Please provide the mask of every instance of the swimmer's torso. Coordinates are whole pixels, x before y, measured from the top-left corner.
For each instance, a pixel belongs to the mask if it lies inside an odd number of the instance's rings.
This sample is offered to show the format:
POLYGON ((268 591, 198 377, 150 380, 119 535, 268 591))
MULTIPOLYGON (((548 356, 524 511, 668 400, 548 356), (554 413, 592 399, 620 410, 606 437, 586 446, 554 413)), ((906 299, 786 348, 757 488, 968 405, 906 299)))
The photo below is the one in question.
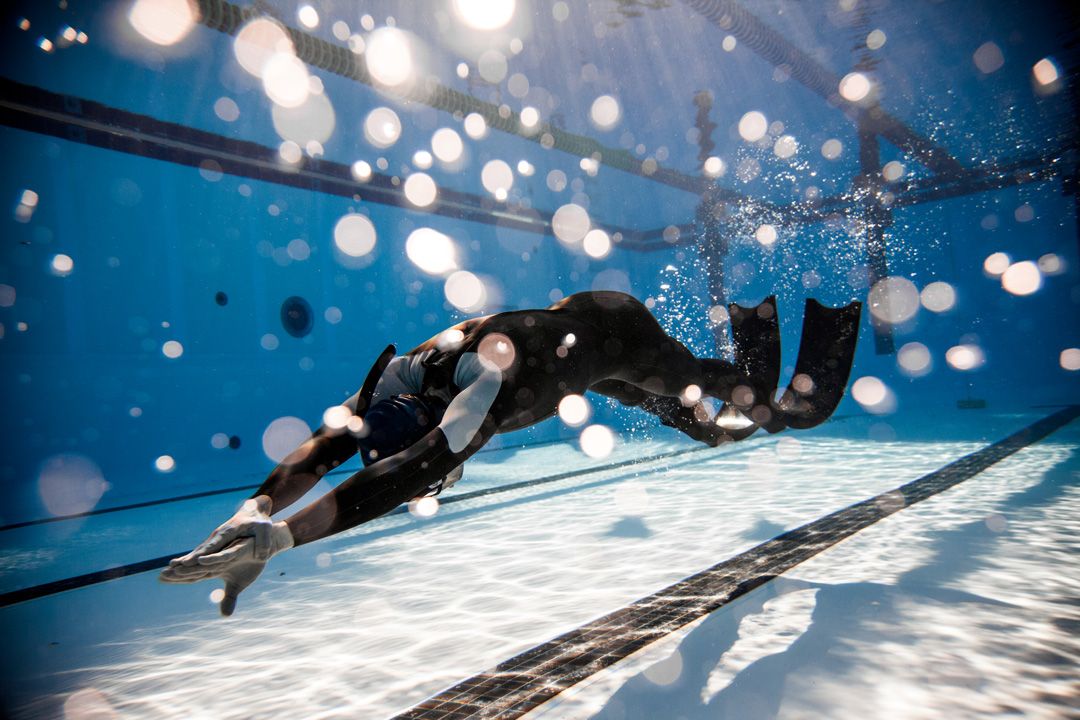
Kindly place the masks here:
POLYGON ((619 362, 624 343, 619 339, 642 316, 652 319, 645 308, 633 297, 615 291, 574 294, 546 309, 513 311, 470 319, 444 331, 391 362, 376 388, 374 401, 400 393, 431 394, 447 401, 482 378, 499 375, 500 390, 494 402, 501 405, 498 432, 506 432, 531 425, 555 414, 559 401, 567 394, 583 394, 590 385, 609 376, 619 362))

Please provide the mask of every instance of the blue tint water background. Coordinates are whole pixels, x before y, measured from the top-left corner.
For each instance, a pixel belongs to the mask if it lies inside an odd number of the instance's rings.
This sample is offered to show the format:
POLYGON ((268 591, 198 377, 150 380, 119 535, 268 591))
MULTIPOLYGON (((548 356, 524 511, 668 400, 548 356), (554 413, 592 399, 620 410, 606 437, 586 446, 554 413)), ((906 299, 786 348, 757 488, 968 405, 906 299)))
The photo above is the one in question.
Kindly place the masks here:
MULTIPOLYGON (((393 341, 402 352, 466 316, 446 302, 442 280, 425 275, 404 256, 405 237, 418 226, 434 227, 459 243, 463 267, 485 278, 495 291, 483 312, 541 306, 572 292, 611 286, 652 300, 663 325, 703 356, 714 353, 705 265, 694 242, 642 253, 620 248, 601 261, 564 248, 555 238, 367 202, 312 191, 226 176, 3 126, 0 198, 6 198, 0 282, 15 289, 14 304, 0 308, 0 395, 3 399, 0 524, 49 516, 38 478, 51 460, 76 454, 98 467, 109 489, 92 505, 102 507, 259 482, 273 464, 263 451, 262 434, 273 419, 293 415, 316 427, 324 409, 354 392, 380 348, 393 341), (367 214, 379 240, 365 268, 343 267, 331 249, 334 224, 349 211, 367 214), (289 296, 305 297, 314 312, 314 330, 301 340, 287 335, 278 310, 289 296), (41 198, 29 222, 17 222, 14 211, 25 188, 41 198), (290 261, 283 250, 296 238, 310 246, 310 258, 290 261), (74 271, 60 278, 49 267, 58 252, 73 258, 74 271), (180 341, 184 354, 172 360, 161 352, 165 342, 180 341), (239 447, 213 448, 214 434, 239 438, 239 447), (167 454, 176 466, 164 473, 154 463, 167 454), (340 323, 327 320, 327 308, 340 308, 340 323), (277 336, 276 349, 261 346, 267 334, 277 336)), ((569 3, 569 19, 556 21, 548 4, 520 2, 514 26, 524 50, 508 55, 510 72, 528 76, 531 94, 519 100, 500 85, 472 85, 454 72, 466 55, 453 49, 456 27, 441 4, 373 2, 363 7, 381 27, 389 16, 427 47, 427 72, 449 87, 511 106, 538 105, 543 119, 613 148, 644 146, 641 157, 667 155, 659 166, 698 176, 697 147, 686 138, 694 123, 693 94, 712 91, 715 151, 729 168, 718 184, 762 200, 789 203, 814 184, 825 197, 847 190, 858 171, 857 131, 843 113, 741 45, 723 50, 724 32, 679 3, 622 18, 613 3, 569 3), (799 141, 799 152, 790 162, 740 140, 736 124, 750 110, 759 110, 799 141), (599 130, 589 122, 590 103, 602 93, 618 97, 624 116, 612 130, 599 130), (758 161, 761 172, 744 183, 734 170, 747 157, 758 161), (832 137, 845 146, 837 161, 824 160, 818 148, 832 137)), ((886 236, 889 271, 922 287, 940 279, 957 289, 957 306, 942 315, 924 309, 895 330, 897 345, 921 341, 933 354, 933 371, 916 379, 899 372, 894 355, 877 355, 867 316, 852 377, 878 376, 898 398, 894 415, 883 415, 865 442, 890 437, 892 417, 935 436, 935 415, 972 396, 996 411, 1078 401, 1076 374, 1060 367, 1060 352, 1080 345, 1077 233, 1074 203, 1056 179, 897 210, 886 236), (1066 268, 1029 296, 1014 296, 982 271, 985 257, 1005 251, 1017 262, 1056 253, 1066 268), (970 373, 949 368, 944 352, 961 341, 980 345, 987 363, 970 373), (1015 210, 1028 204, 1034 219, 1020 223, 1015 210)), ((889 41, 877 53, 882 106, 971 168, 1055 149, 1072 126, 1067 91, 1038 96, 1029 75, 1036 61, 1060 52, 1062 30, 1049 3, 899 3, 870 4, 866 23, 885 30, 889 41), (1005 64, 988 75, 975 67, 971 54, 990 40, 1002 48, 1005 64)), ((232 37, 198 26, 177 46, 156 49, 126 23, 127 3, 69 2, 23 3, 5 8, 0 33, 4 76, 28 85, 273 148, 281 142, 270 120, 270 100, 233 58, 232 37), (45 53, 35 44, 67 24, 87 33, 90 41, 45 53), (218 97, 236 100, 240 118, 227 123, 213 112, 218 97)), ((573 199, 573 187, 553 192, 544 181, 551 169, 565 172, 595 223, 648 231, 693 222, 698 196, 605 166, 592 178, 573 156, 497 130, 478 142, 465 136, 459 119, 420 104, 403 104, 353 80, 316 70, 334 107, 336 124, 324 157, 341 163, 386 158, 387 174, 403 176, 438 127, 457 128, 467 148, 460 168, 426 170, 440 187, 486 195, 479 172, 489 159, 527 160, 537 168, 531 178, 516 174, 511 199, 551 212, 573 199), (401 138, 384 151, 367 144, 360 128, 365 115, 379 105, 394 108, 403 122, 401 138)), ((866 250, 858 233, 839 223, 780 228, 778 244, 763 249, 744 225, 732 222, 725 266, 728 299, 749 305, 774 292, 779 298, 788 379, 797 348, 802 302, 807 296, 834 305, 865 298, 866 250), (821 278, 816 288, 803 283, 811 269, 821 278)), ((837 4, 761 2, 746 7, 839 76, 854 67, 853 41, 863 26, 837 4)), ((335 44, 330 24, 340 18, 361 34, 357 7, 342 2, 317 4, 322 22, 311 33, 335 44)), ((499 443, 575 438, 577 431, 552 420, 499 443)), ((598 421, 641 434, 649 419, 597 403, 598 421)), ((884 142, 880 162, 899 159, 918 177, 930 173, 884 142)), ((298 27, 293 3, 269 3, 290 26, 298 27)), ((848 397, 839 414, 865 412, 848 397)))

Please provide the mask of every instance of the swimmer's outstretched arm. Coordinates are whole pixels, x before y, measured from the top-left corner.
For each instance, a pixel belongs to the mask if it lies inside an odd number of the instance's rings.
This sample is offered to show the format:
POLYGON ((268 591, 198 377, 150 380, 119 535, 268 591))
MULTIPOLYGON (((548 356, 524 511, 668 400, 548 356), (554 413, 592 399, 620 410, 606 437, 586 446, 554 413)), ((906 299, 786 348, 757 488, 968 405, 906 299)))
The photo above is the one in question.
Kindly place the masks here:
MULTIPOLYGON (((312 436, 293 451, 271 472, 252 498, 265 497, 270 501, 271 512, 279 512, 300 498, 331 470, 343 464, 357 452, 356 440, 347 432, 334 432, 322 425, 312 436)), ((355 411, 355 400, 358 393, 344 404, 355 411)))
MULTIPOLYGON (((279 512, 296 501, 315 485, 326 473, 342 464, 357 453, 356 441, 349 433, 342 430, 330 430, 324 425, 281 462, 253 495, 251 499, 266 498, 270 504, 270 512, 279 512)), ((384 375, 395 353, 394 345, 390 345, 385 348, 369 371, 361 388, 342 404, 354 415, 362 415, 372 404, 374 396, 386 381, 384 375)))
MULTIPOLYGON (((502 385, 501 372, 487 371, 454 398, 439 425, 410 447, 361 470, 332 491, 286 520, 266 525, 264 551, 257 546, 258 537, 244 537, 221 550, 208 554, 191 554, 173 561, 160 575, 164 582, 189 583, 218 576, 225 581, 225 595, 219 606, 223 615, 232 615, 239 594, 258 577, 270 556, 297 545, 304 544, 345 530, 385 514, 399 505, 423 494, 431 484, 460 466, 491 438, 498 426, 498 419, 490 412, 502 385)), ((268 514, 268 504, 263 496, 248 501, 253 511, 268 514)))
POLYGON ((407 449, 370 465, 352 476, 332 491, 286 520, 296 545, 307 543, 345 530, 385 514, 399 505, 424 494, 430 485, 460 466, 490 439, 499 424, 490 411, 502 386, 501 372, 489 368, 454 398, 438 426, 407 449))

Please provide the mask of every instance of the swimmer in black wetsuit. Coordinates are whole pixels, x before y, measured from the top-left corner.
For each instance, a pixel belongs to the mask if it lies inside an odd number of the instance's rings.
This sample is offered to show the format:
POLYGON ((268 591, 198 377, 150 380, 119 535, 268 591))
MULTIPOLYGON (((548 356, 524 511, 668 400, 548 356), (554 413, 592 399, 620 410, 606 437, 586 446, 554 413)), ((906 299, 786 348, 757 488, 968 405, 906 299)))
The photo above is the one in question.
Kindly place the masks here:
POLYGON ((592 391, 656 414, 662 422, 712 446, 744 438, 761 426, 770 432, 815 426, 833 413, 846 385, 853 357, 860 310, 858 302, 834 311, 809 300, 794 379, 778 402, 774 397, 780 366, 779 335, 774 297, 753 308, 731 307, 736 362, 696 358, 684 345, 667 335, 645 306, 631 296, 612 291, 574 294, 546 309, 505 312, 462 322, 397 358, 388 346, 359 391, 343 404, 342 422, 323 426, 281 463, 239 511, 189 554, 171 561, 160 577, 165 582, 187 583, 220 576, 226 583, 221 613, 231 615, 239 593, 255 580, 270 557, 280 551, 329 536, 383 515, 406 501, 439 493, 460 478, 462 464, 495 434, 521 429, 555 415, 564 396, 592 391), (330 492, 282 522, 269 517, 298 500, 325 474, 359 452, 365 467, 330 492), (723 428, 708 410, 704 397, 716 398, 751 421, 739 430, 723 428))

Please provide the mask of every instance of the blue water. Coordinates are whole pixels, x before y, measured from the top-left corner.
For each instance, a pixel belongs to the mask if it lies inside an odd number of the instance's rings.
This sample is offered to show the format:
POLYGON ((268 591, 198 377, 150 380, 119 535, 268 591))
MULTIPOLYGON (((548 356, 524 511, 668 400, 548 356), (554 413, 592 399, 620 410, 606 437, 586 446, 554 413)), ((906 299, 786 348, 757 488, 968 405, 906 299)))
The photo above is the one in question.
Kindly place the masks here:
MULTIPOLYGON (((794 365, 805 298, 835 306, 869 298, 871 277, 862 215, 791 225, 734 205, 721 229, 727 250, 707 263, 703 225, 694 222, 702 196, 601 163, 593 176, 575 154, 542 147, 532 136, 490 129, 482 140, 467 135, 461 117, 310 65, 333 109, 334 130, 321 144, 321 158, 348 166, 360 160, 390 178, 424 171, 444 195, 456 190, 483 198, 483 213, 553 211, 572 202, 586 209, 594 227, 656 233, 649 250, 633 250, 629 238, 600 260, 542 234, 372 202, 365 182, 356 182, 357 199, 96 147, 74 128, 61 136, 0 124, 2 239, 0 269, 1 525, 259 483, 275 465, 264 449, 264 434, 275 419, 294 416, 315 429, 325 409, 354 393, 387 342, 404 351, 468 316, 546 305, 573 292, 619 288, 647 301, 666 329, 702 356, 721 355, 711 327, 710 267, 723 266, 725 300, 751 306, 770 294, 778 295, 787 383, 794 365), (489 300, 466 311, 448 301, 445 278, 423 272, 405 253, 408 234, 426 226, 446 235, 458 246, 460 267, 483 280, 489 300), (334 246, 334 225, 350 212, 368 216, 378 237, 369 255, 349 262, 334 246), (416 158, 439 128, 453 128, 465 143, 461 160, 422 167, 416 158), (379 106, 395 110, 401 137, 384 149, 364 139, 364 118, 379 106), (294 338, 282 324, 281 303, 296 295, 311 307, 311 331, 294 338), (499 159, 515 170, 506 203, 483 186, 481 169, 499 159), (763 246, 754 234, 761 223, 776 223, 777 241, 763 246), (668 226, 684 226, 676 243, 658 239, 668 226)), ((1080 402, 1075 357, 1080 354, 1080 263, 1075 199, 1062 182, 1075 168, 1076 57, 1064 50, 1073 28, 1052 3, 887 1, 803 3, 775 0, 741 5, 838 78, 869 60, 880 107, 972 171, 1033 157, 1046 178, 897 208, 884 234, 888 277, 906 279, 917 292, 940 281, 955 290, 955 304, 940 313, 921 305, 887 328, 896 348, 919 342, 930 351, 931 367, 914 378, 880 347, 865 311, 852 379, 877 378, 890 399, 868 406, 847 395, 836 414, 861 420, 830 432, 871 447, 876 443, 955 436, 964 413, 1050 412, 1042 407, 1080 402), (983 267, 993 252, 1040 265, 1038 290, 1017 295, 983 267), (960 344, 978 347, 986 362, 970 371, 950 366, 945 353, 960 344), (1045 87, 1033 78, 1033 67, 1049 58, 1062 77, 1045 87), (886 33, 881 48, 856 48, 873 29, 886 33)), ((445 0, 437 3, 315 2, 319 25, 304 29, 295 2, 260 3, 284 24, 341 47, 352 33, 373 41, 364 24, 408 32, 420 78, 514 111, 535 106, 541 122, 692 178, 703 178, 695 132, 695 93, 711 91, 712 150, 726 168, 715 184, 763 203, 785 204, 848 193, 859 173, 859 138, 851 107, 816 94, 740 40, 681 2, 519 2, 508 26, 489 33, 466 29, 445 0), (608 130, 590 120, 590 107, 602 94, 617 98, 622 117, 608 130), (739 121, 754 110, 772 124, 764 142, 741 138, 739 121), (493 82, 480 77, 478 58, 485 49, 501 52, 507 72, 493 82), (790 134, 798 145, 793 157, 778 157, 774 141, 790 134), (835 159, 823 157, 822 146, 832 139, 843 145, 835 159)), ((196 24, 176 45, 158 46, 132 28, 132 2, 9 3, 0 22, 3 78, 72 98, 276 150, 282 144, 263 85, 237 63, 233 36, 196 24), (227 121, 214 108, 221 97, 234 101, 240 115, 227 121), (61 39, 68 26, 86 34, 86 43, 61 39)), ((594 419, 631 440, 672 439, 649 417, 594 400, 594 419)), ((505 447, 561 439, 576 448, 580 431, 557 418, 494 442, 505 447)), ((901 197, 906 179, 933 181, 934 172, 883 139, 878 164, 903 163, 904 179, 886 188, 901 197)), ((970 441, 996 441, 987 422, 973 420, 970 441)), ((3 96, 5 119, 23 100, 3 96)))

